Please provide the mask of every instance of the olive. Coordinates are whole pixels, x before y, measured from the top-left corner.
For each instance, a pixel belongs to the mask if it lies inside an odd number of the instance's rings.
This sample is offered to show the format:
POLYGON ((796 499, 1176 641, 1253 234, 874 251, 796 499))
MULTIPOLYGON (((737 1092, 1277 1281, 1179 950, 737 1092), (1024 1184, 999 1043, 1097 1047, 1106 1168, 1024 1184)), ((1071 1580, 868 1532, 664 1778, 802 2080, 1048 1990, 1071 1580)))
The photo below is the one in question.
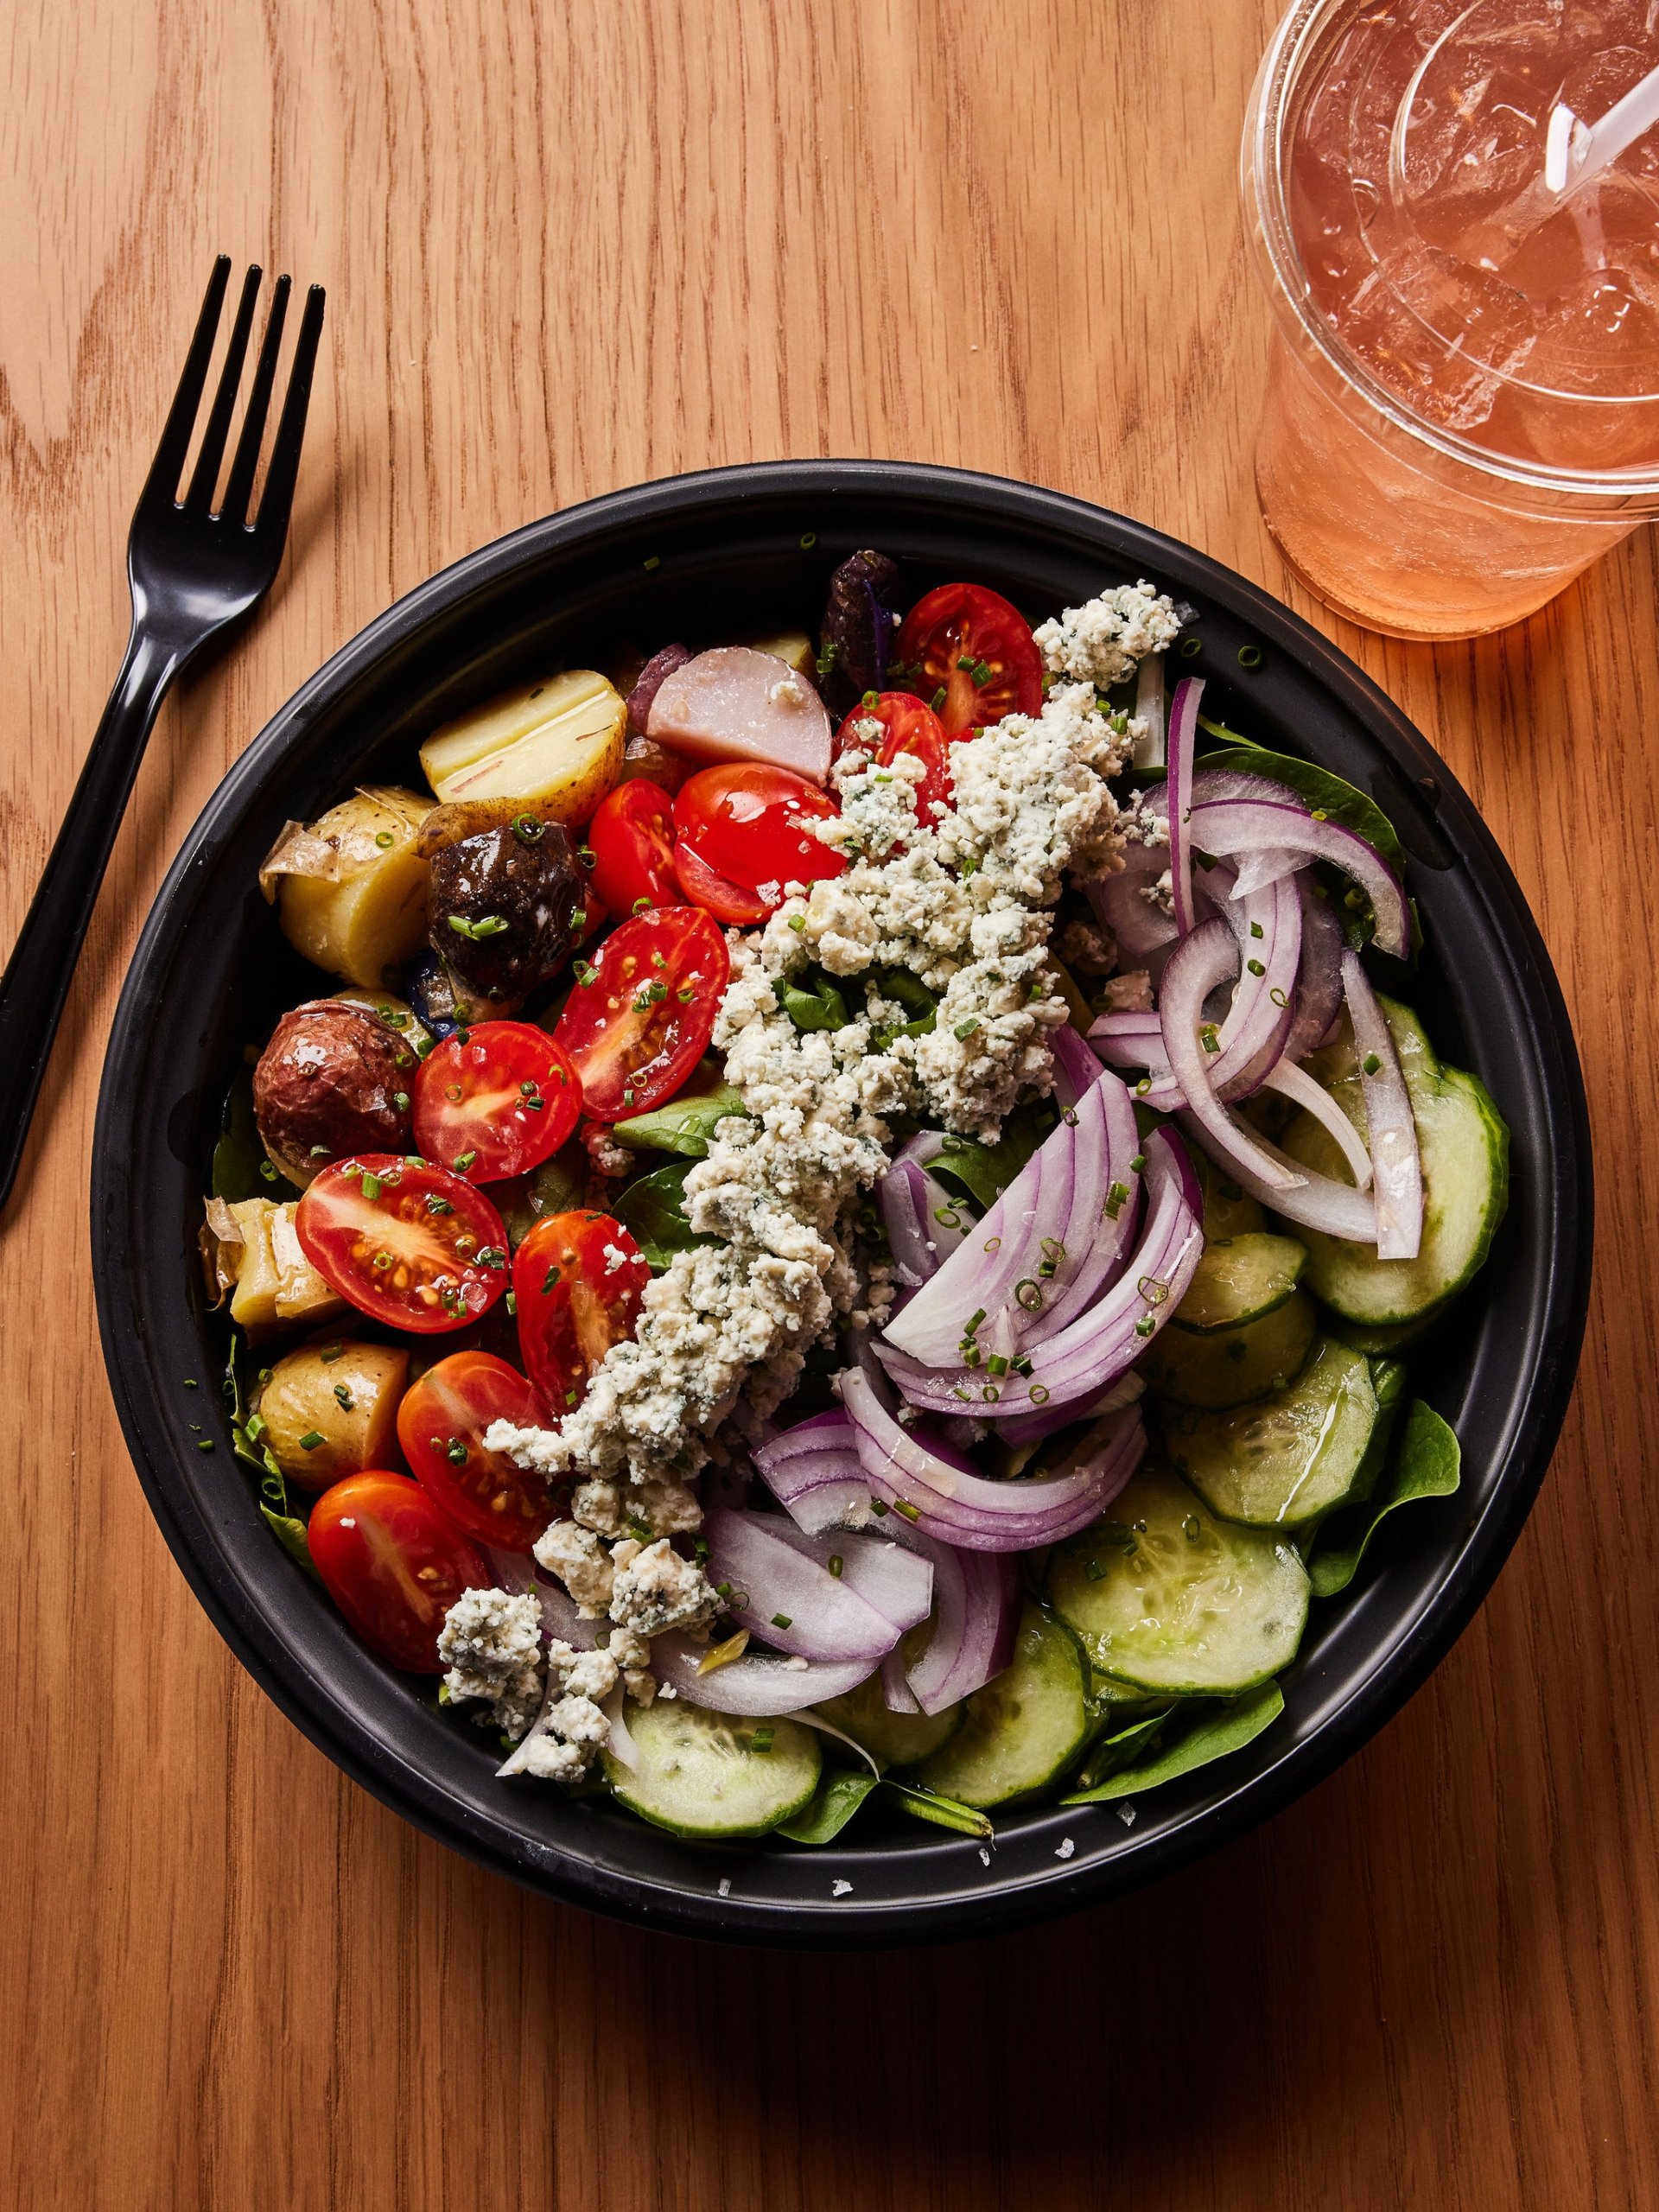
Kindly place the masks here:
POLYGON ((411 1044, 372 1011, 336 999, 307 1002, 282 1017, 254 1071, 254 1113, 260 1137, 270 1159, 297 1185, 307 1185, 326 1161, 360 1152, 408 1152, 412 1142, 410 1104, 418 1060, 411 1044))
POLYGON ((898 623, 903 579, 893 561, 874 550, 860 550, 843 561, 832 574, 821 629, 823 692, 826 703, 837 716, 848 713, 867 692, 885 690, 892 642, 898 623))
POLYGON ((440 849, 430 857, 430 942, 460 986, 489 1003, 474 1007, 474 1020, 514 1007, 561 970, 581 932, 586 881, 562 826, 537 822, 531 836, 522 821, 476 832, 440 849))

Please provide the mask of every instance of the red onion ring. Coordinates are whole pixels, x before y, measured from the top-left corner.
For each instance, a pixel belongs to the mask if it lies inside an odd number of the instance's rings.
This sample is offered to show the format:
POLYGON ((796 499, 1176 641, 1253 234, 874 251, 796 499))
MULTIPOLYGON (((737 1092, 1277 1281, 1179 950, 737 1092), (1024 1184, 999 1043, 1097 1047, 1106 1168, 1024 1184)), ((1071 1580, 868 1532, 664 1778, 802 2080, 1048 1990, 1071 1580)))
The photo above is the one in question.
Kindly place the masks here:
POLYGON ((1389 1027, 1357 954, 1350 949, 1342 955, 1343 983, 1352 1026, 1369 1132, 1378 1257, 1383 1260, 1412 1260, 1419 1255, 1423 1228, 1424 1200, 1420 1151, 1413 1109, 1389 1027))
POLYGON ((675 1632, 653 1639, 652 1663, 654 1674, 688 1702, 709 1710, 754 1718, 778 1717, 845 1694, 868 1679, 875 1669, 868 1661, 833 1664, 747 1653, 702 1675, 698 1669, 709 1649, 675 1632))
POLYGON ((706 1571, 711 1582, 733 1586, 728 1610, 734 1620, 764 1642, 792 1656, 835 1663, 861 1660, 868 1672, 895 1643, 899 1631, 849 1585, 801 1553, 761 1516, 721 1507, 705 1515, 701 1532, 709 1548, 706 1571))
POLYGON ((1253 800, 1230 800, 1194 806, 1189 827, 1192 838, 1204 851, 1230 857, 1280 849, 1309 859, 1324 860, 1348 874, 1365 893, 1373 908, 1376 940, 1380 950, 1402 960, 1409 954, 1411 915, 1403 887, 1395 872, 1363 838, 1335 820, 1321 820, 1297 806, 1253 800))
POLYGON ((1178 683, 1171 702, 1168 733, 1167 816, 1173 921, 1179 935, 1191 932, 1196 920, 1192 880, 1192 828, 1193 758, 1198 708, 1204 689, 1204 678, 1185 677, 1178 683))
POLYGON ((1160 1007, 1165 1049, 1172 1073, 1186 1098, 1189 1114, 1205 1128, 1210 1154, 1250 1173, 1276 1192, 1292 1190, 1307 1179, 1281 1155, 1273 1158, 1257 1135, 1233 1115, 1211 1087, 1210 1064, 1216 1056, 1207 1052, 1199 1039, 1200 1016, 1207 995, 1237 969, 1239 959, 1238 945, 1225 923, 1212 919, 1185 938, 1166 969, 1160 1007))
POLYGON ((935 1714, 982 1687, 1012 1662, 1020 1604, 1020 1574, 1015 1557, 1010 1553, 958 1548, 907 1524, 894 1528, 896 1540, 932 1563, 934 1580, 934 1623, 925 1650, 907 1672, 907 1686, 921 1712, 935 1714))

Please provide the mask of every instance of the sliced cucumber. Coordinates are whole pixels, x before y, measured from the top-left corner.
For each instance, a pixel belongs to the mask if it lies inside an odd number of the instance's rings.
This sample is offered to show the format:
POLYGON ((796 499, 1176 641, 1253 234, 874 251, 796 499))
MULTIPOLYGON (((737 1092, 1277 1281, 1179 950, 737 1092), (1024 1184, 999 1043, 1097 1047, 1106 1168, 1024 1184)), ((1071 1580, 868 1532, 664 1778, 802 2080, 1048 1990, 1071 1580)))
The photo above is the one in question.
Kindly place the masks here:
POLYGON ((1200 1154, 1195 1156, 1204 1195, 1203 1229, 1206 1241, 1222 1240, 1263 1231, 1267 1227, 1266 1215, 1260 1203, 1228 1179, 1227 1174, 1200 1154))
POLYGON ((815 1708, 827 1722, 854 1739, 873 1758, 882 1770, 912 1766, 943 1747, 962 1726, 966 1709, 965 1703, 957 1702, 936 1715, 892 1713, 886 1705, 879 1676, 873 1676, 853 1691, 815 1708))
POLYGON ((1173 1318, 1176 1325, 1192 1332, 1207 1333, 1241 1326, 1273 1312, 1289 1300, 1306 1264, 1306 1248, 1296 1239, 1257 1231, 1207 1242, 1191 1285, 1173 1318))
POLYGON ((1295 1380, 1255 1404, 1206 1414, 1168 1433, 1166 1445, 1173 1465, 1216 1513, 1229 1520, 1262 1527, 1290 1527, 1314 1518, 1354 1494, 1380 1414, 1367 1358, 1332 1338, 1324 1338, 1295 1380))
POLYGON ((1296 1551, 1281 1537, 1215 1518, 1190 1488, 1166 1468, 1142 1468, 1114 1503, 1111 1516, 1055 1548, 1046 1579, 1049 1601, 1077 1632, 1096 1668, 1148 1694, 1236 1694, 1267 1681, 1289 1663, 1300 1643, 1308 1608, 1309 1580, 1296 1551))
POLYGON ((1227 1408, 1259 1399, 1294 1376, 1304 1364, 1319 1330, 1315 1308, 1306 1294, 1294 1291, 1283 1305, 1242 1327, 1201 1335, 1171 1327, 1155 1338, 1141 1363, 1141 1370, 1160 1395, 1184 1406, 1203 1409, 1227 1408))
POLYGON ((814 1796, 821 1769, 820 1738, 812 1729, 787 1719, 757 1721, 716 1713, 680 1700, 658 1699, 650 1707, 629 1708, 628 1728, 639 1763, 630 1770, 607 1751, 603 1760, 606 1777, 616 1798, 648 1821, 685 1838, 715 1838, 761 1835, 802 1810, 814 1796))
POLYGON ((930 1789, 982 1810, 1033 1795, 1065 1770, 1089 1738, 1091 1717, 1086 1694, 1087 1668, 1083 1649, 1071 1630, 1046 1609, 1029 1602, 1023 1611, 1012 1665, 967 1700, 967 1719, 958 1733, 920 1768, 917 1779, 930 1789))
MULTIPOLYGON (((1421 1248, 1414 1261, 1379 1260, 1372 1248, 1301 1230, 1310 1253, 1306 1281, 1324 1301, 1348 1320, 1369 1328, 1391 1327, 1429 1316, 1462 1289, 1483 1262, 1507 1203, 1509 1132, 1478 1078, 1440 1064, 1414 1014, 1385 999, 1380 1001, 1398 1052, 1415 1120, 1423 1176, 1425 1213, 1421 1248)), ((1366 1128, 1360 1077, 1353 1060, 1351 1041, 1345 1039, 1309 1064, 1357 1128, 1366 1128)), ((1335 1141, 1317 1121, 1299 1114, 1284 1134, 1284 1148, 1295 1160, 1339 1180, 1351 1180, 1335 1141)))
POLYGON ((1374 1357, 1389 1357, 1411 1344, 1433 1325, 1437 1315, 1432 1313, 1403 1324, 1372 1327, 1356 1324, 1336 1316, 1332 1332, 1352 1348, 1374 1357))

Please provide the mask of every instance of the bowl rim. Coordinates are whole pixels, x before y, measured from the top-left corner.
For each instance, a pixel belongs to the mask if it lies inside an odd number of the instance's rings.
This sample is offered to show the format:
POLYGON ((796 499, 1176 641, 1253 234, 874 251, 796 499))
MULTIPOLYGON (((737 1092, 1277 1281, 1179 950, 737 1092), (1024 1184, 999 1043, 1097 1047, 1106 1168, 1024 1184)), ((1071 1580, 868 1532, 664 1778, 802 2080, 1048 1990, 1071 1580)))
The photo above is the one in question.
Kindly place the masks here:
POLYGON ((493 539, 416 585, 346 642, 272 715, 213 791, 165 876, 135 949, 111 1031, 98 1107, 91 1184, 93 1273, 104 1357, 125 1440, 153 1515, 190 1586, 239 1661, 292 1722, 351 1778, 440 1842, 533 1890, 634 1922, 689 1935, 788 1948, 884 1948, 996 1931, 1049 1918, 1161 1878, 1279 1813, 1359 1749, 1418 1689, 1471 1619, 1519 1535, 1548 1465, 1572 1392, 1587 1310, 1592 1244, 1593 1185, 1587 1110, 1578 1055, 1561 992, 1536 925, 1493 836, 1446 765, 1380 688, 1328 639, 1261 588, 1178 540, 1090 502, 1019 480, 931 464, 863 459, 753 462, 662 478, 601 494, 493 539), (1010 1873, 942 1897, 819 1906, 716 1893, 616 1872, 514 1831, 505 1816, 493 1829, 378 1740, 321 1679, 307 1673, 220 1558, 214 1533, 188 1497, 182 1447, 167 1439, 156 1380, 143 1350, 125 1261, 134 1162, 121 1137, 133 1109, 128 1076, 143 1051, 149 974, 178 925, 190 879, 217 837, 253 798, 315 711, 442 614, 552 551, 631 523, 668 523, 762 499, 800 503, 851 492, 1096 541, 1103 555, 1179 581, 1285 652, 1407 779, 1429 785, 1438 814, 1454 817, 1490 926, 1549 1047, 1538 1071, 1550 1140, 1550 1185, 1538 1195, 1551 1224, 1542 1326, 1525 1382, 1524 1417, 1482 1512, 1409 1635, 1393 1643, 1351 1695, 1274 1761, 1167 1832, 1118 1846, 1110 1857, 1010 1873))

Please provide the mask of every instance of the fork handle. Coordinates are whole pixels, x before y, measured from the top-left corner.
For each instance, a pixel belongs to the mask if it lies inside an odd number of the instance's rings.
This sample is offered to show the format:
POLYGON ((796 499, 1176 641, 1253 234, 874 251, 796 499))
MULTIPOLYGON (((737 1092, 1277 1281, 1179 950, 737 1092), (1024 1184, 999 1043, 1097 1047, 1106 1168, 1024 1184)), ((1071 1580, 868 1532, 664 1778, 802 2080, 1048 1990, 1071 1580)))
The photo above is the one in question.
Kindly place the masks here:
POLYGON ((67 995, 131 790, 162 700, 187 655, 185 648, 135 622, 122 664, 52 851, 0 983, 0 1207, 3 1207, 14 1183, 67 995))

